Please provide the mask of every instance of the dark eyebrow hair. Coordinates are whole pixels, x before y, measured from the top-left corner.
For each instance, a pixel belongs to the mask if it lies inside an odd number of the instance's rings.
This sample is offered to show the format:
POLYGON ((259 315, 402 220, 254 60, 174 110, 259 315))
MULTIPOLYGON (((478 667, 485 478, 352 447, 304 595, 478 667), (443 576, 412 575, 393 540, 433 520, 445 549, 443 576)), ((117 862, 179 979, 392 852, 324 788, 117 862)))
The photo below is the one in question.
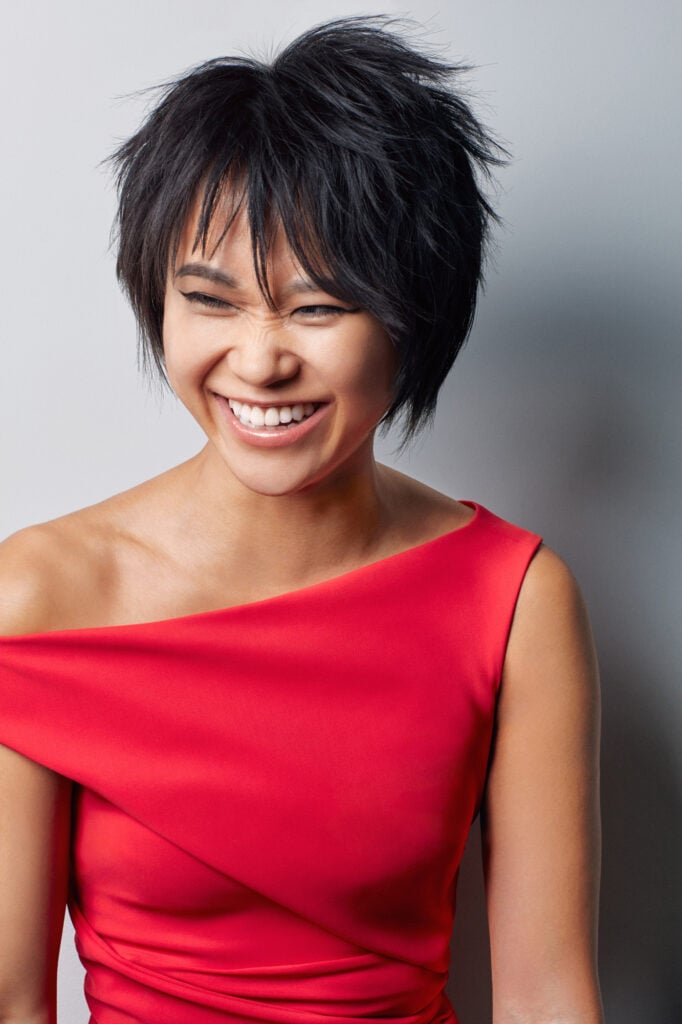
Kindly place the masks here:
MULTIPOLYGON (((191 262, 184 265, 175 273, 175 277, 195 276, 236 289, 240 288, 238 280, 228 273, 201 262, 191 262)), ((314 281, 298 277, 289 282, 281 291, 281 296, 285 297, 298 292, 325 292, 314 281)))
POLYGON ((185 264, 173 275, 177 278, 187 276, 198 276, 216 283, 223 284, 229 287, 236 288, 238 283, 235 278, 229 274, 221 271, 208 265, 197 262, 194 262, 185 264))

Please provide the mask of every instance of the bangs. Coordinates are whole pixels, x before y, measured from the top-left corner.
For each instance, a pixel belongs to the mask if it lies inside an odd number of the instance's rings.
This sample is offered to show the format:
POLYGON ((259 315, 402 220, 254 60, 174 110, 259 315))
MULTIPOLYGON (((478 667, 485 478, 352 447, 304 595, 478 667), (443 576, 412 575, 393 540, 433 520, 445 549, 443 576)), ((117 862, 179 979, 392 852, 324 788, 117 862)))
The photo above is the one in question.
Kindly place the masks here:
MULTIPOLYGON (((347 282, 342 261, 334 260, 334 251, 315 230, 313 221, 302 213, 306 205, 305 199, 296 200, 291 189, 285 181, 283 190, 275 193, 268 191, 270 183, 262 181, 259 164, 254 164, 250 175, 242 166, 214 170, 200 185, 195 201, 198 211, 191 252, 199 250, 204 257, 213 258, 239 215, 245 213, 249 229, 255 274, 262 295, 273 310, 276 306, 268 278, 269 256, 276 237, 281 233, 300 267, 321 290, 343 301, 358 305, 358 290, 352 291, 352 282, 347 282)), ((175 261, 183 225, 177 224, 170 258, 175 261)))
MULTIPOLYGON (((333 169, 339 158, 337 141, 317 138, 314 146, 304 139, 298 140, 286 110, 275 111, 270 107, 261 116, 268 121, 267 130, 257 135, 250 133, 227 151, 223 150, 207 170, 198 167, 201 178, 194 198, 200 209, 192 247, 212 258, 239 214, 244 210, 248 221, 256 278, 267 303, 275 307, 268 279, 268 261, 274 238, 280 230, 301 268, 320 289, 350 304, 362 306, 381 320, 390 337, 398 334, 406 325, 396 311, 401 288, 397 274, 392 274, 386 238, 387 226, 395 218, 394 197, 384 183, 385 202, 375 209, 375 217, 368 217, 367 202, 366 155, 344 153, 342 170, 333 169)), ((175 259, 184 217, 176 222, 170 254, 175 259)))

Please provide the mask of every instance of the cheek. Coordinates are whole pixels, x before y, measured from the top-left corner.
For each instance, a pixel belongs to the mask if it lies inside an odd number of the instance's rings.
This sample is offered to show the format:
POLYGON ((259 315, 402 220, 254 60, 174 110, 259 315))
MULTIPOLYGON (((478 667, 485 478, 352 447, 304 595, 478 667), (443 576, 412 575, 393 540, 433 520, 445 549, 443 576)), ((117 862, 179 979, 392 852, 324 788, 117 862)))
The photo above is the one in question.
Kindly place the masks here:
POLYGON ((176 391, 188 385, 195 384, 205 377, 221 354, 221 349, 215 328, 208 319, 202 321, 198 318, 184 316, 176 312, 172 306, 164 316, 163 329, 163 343, 165 364, 169 381, 176 391))
POLYGON ((322 357, 328 373, 340 390, 370 393, 382 387, 392 374, 393 350, 389 340, 380 324, 366 313, 361 313, 356 317, 348 317, 342 320, 338 328, 328 335, 320 334, 320 340, 308 351, 311 357, 322 357))
POLYGON ((384 401, 392 390, 397 368, 397 360, 395 352, 388 339, 382 335, 374 335, 364 340, 358 347, 353 361, 339 367, 339 375, 345 387, 366 399, 371 404, 384 401))

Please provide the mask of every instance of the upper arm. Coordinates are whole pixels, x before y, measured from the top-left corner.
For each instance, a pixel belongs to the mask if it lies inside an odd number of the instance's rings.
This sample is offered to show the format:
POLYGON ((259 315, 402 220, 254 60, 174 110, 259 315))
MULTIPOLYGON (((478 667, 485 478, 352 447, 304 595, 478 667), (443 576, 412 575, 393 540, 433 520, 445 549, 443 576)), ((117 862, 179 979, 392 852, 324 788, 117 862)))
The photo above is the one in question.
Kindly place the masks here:
MULTIPOLYGON (((40 1014, 48 1021, 54 1016, 57 961, 67 899, 69 858, 71 782, 0 743, 0 1018, 32 1019, 40 1014)), ((5 636, 41 631, 42 616, 49 605, 50 563, 45 537, 26 529, 0 545, 0 635, 5 636)))
POLYGON ((71 784, 64 778, 0 744, 0 1018, 10 1014, 17 1019, 28 1018, 54 1007, 57 963, 67 897, 68 883, 71 784))
POLYGON ((492 959, 494 1024, 519 1021, 543 1024, 559 1019, 567 1024, 601 1024, 601 1004, 596 970, 597 916, 600 855, 599 795, 599 751, 600 705, 597 660, 582 595, 569 569, 555 553, 542 545, 530 564, 520 591, 508 643, 498 703, 495 734, 482 814, 483 847, 492 959))

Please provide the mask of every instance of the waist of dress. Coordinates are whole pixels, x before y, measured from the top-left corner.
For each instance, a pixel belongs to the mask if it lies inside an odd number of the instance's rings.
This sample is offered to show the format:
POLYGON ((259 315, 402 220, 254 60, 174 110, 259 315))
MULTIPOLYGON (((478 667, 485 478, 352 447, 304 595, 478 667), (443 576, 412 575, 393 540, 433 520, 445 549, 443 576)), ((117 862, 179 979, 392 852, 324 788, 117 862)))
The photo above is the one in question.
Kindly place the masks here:
POLYGON ((447 974, 364 950, 353 956, 317 962, 270 965, 209 972, 171 970, 154 961, 153 952, 142 961, 122 956, 97 934, 75 905, 71 910, 75 928, 77 952, 86 970, 85 994, 91 1015, 91 1024, 134 1024, 162 1021, 169 1024, 351 1024, 378 1017, 387 1024, 457 1024, 457 1019, 444 990, 447 974))

